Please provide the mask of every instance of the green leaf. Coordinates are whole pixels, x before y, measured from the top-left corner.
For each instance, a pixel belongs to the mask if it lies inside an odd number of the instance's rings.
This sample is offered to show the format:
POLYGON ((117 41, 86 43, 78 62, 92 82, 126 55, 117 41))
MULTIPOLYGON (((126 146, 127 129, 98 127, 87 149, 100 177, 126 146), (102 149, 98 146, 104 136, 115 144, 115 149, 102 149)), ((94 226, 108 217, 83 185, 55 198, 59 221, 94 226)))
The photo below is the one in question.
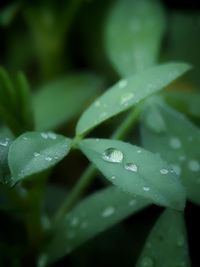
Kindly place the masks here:
POLYGON ((69 213, 63 219, 57 226, 54 230, 55 230, 53 238, 47 243, 45 250, 45 254, 42 255, 43 259, 46 255, 46 261, 51 262, 55 261, 67 254, 85 242, 94 237, 118 223, 127 217, 135 213, 152 203, 145 200, 138 198, 134 198, 126 194, 117 188, 113 186, 105 189, 101 190, 86 198, 69 213))
POLYGON ((191 91, 180 91, 182 92, 176 91, 166 91, 164 95, 166 102, 176 109, 193 117, 198 118, 200 117, 200 104, 199 106, 200 100, 200 94, 199 92, 191 91))
POLYGON ((10 172, 8 164, 8 154, 9 148, 11 144, 11 140, 8 138, 4 138, 0 137, 0 182, 5 184, 9 184, 11 179, 10 174, 10 172))
POLYGON ((13 180, 14 183, 27 177, 37 173, 41 172, 54 166, 68 154, 70 149, 71 143, 71 139, 65 137, 51 132, 47 133, 32 132, 28 132, 18 137, 11 145, 9 150, 8 159, 10 169, 13 180))
POLYGON ((127 78, 120 81, 108 90, 93 103, 82 115, 77 124, 76 133, 80 135, 84 134, 104 121, 131 107, 135 105, 146 97, 152 94, 157 92, 191 68, 189 65, 182 63, 169 63, 154 67, 153 67, 143 72, 127 78))
POLYGON ((145 69, 146 68, 150 67, 156 63, 159 52, 161 40, 165 29, 165 18, 163 9, 159 2, 160 1, 132 0, 119 0, 114 2, 110 12, 106 26, 106 34, 105 39, 107 52, 113 64, 121 76, 126 76, 145 69))
POLYGON ((86 73, 76 74, 70 75, 65 78, 52 82, 44 86, 36 92, 33 99, 34 103, 34 109, 36 125, 36 129, 40 131, 51 130, 56 128, 65 122, 65 123, 76 116, 84 107, 87 102, 94 96, 98 94, 99 90, 103 83, 101 79, 94 75, 86 73))
POLYGON ((200 130, 194 125, 189 121, 184 116, 166 105, 162 104, 157 104, 166 126, 166 132, 161 134, 157 133, 143 123, 141 127, 142 140, 143 146, 153 152, 159 153, 161 157, 171 164, 175 171, 180 177, 183 183, 186 188, 187 194, 190 199, 196 203, 200 204, 200 153, 199 149, 200 145, 200 130))
POLYGON ((18 12, 20 8, 20 3, 18 2, 14 3, 12 3, 7 6, 4 8, 0 10, 0 25, 4 26, 8 26, 13 20, 18 12))
POLYGON ((141 255, 136 265, 136 267, 144 266, 149 267, 157 266, 162 267, 177 266, 183 266, 187 267, 191 266, 190 262, 187 241, 186 227, 182 213, 178 212, 168 209, 166 209, 159 218, 148 237, 141 255))
POLYGON ((133 195, 141 196, 157 204, 182 210, 185 204, 185 192, 178 178, 167 163, 160 158, 159 156, 154 154, 139 147, 121 141, 105 139, 86 139, 80 142, 80 148, 90 161, 94 163, 107 179, 122 190, 133 195))

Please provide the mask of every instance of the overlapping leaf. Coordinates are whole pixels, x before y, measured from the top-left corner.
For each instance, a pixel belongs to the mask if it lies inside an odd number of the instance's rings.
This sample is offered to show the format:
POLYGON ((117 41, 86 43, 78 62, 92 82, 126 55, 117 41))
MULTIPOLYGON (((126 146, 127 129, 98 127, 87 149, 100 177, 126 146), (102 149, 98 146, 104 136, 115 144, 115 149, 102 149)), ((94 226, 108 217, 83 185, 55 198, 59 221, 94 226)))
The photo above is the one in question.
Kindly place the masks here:
POLYGON ((165 18, 163 9, 158 1, 150 1, 142 0, 138 1, 134 0, 116 0, 114 3, 108 18, 106 26, 106 33, 105 40, 107 52, 114 66, 121 76, 125 76, 133 74, 136 72, 141 71, 155 64, 156 63, 160 47, 160 44, 165 27, 165 18))
POLYGON ((105 177, 115 185, 124 191, 133 195, 141 196, 154 202, 155 203, 177 209, 183 209, 185 202, 185 191, 178 178, 166 162, 162 160, 159 156, 152 153, 139 147, 120 141, 105 139, 86 139, 80 142, 80 148, 83 152, 96 166, 105 176, 105 177))
POLYGON ((10 172, 8 164, 8 155, 9 147, 11 144, 11 139, 2 137, 0 137, 0 182, 5 184, 9 184, 10 180, 11 182, 10 172))
POLYGON ((48 84, 38 90, 33 99, 34 105, 34 109, 36 125, 36 129, 40 131, 50 130, 54 129, 59 126, 63 123, 68 121, 78 114, 82 110, 84 106, 90 98, 96 95, 102 85, 102 80, 98 77, 91 74, 84 73, 80 74, 74 74, 60 80, 55 81, 48 84))
POLYGON ((160 217, 153 228, 145 244, 144 248, 140 257, 136 265, 136 267, 144 266, 149 267, 156 266, 163 267, 176 266, 180 266, 191 267, 190 262, 188 250, 186 230, 183 214, 169 209, 166 209, 160 217))
POLYGON ((55 261, 60 258, 69 253, 83 243, 92 238, 111 227, 130 215, 135 213, 152 203, 139 198, 135 198, 126 194, 117 188, 113 186, 102 190, 88 197, 84 200, 68 214, 65 217, 57 226, 54 235, 52 239, 47 245, 44 251, 44 254, 41 255, 40 261, 46 259, 46 263, 55 261))
POLYGON ((9 151, 8 157, 8 161, 11 173, 13 180, 13 184, 20 180, 26 177, 40 172, 52 167, 67 155, 70 149, 71 139, 49 132, 45 132, 41 133, 37 132, 28 132, 18 137, 11 145, 9 151))
POLYGON ((143 122, 141 129, 143 146, 153 152, 159 153, 163 159, 170 163, 181 179, 186 188, 188 197, 196 203, 200 204, 200 153, 198 148, 200 145, 200 130, 194 125, 185 117, 181 114, 169 107, 163 104, 161 105, 157 104, 161 115, 164 121, 166 129, 165 133, 160 134, 156 132, 150 127, 143 122))
POLYGON ((164 64, 159 66, 153 67, 143 72, 127 78, 120 81, 108 90, 101 96, 84 112, 79 120, 77 125, 76 132, 79 135, 83 134, 90 130, 104 121, 131 107, 135 105, 140 101, 152 94, 157 92, 191 68, 189 65, 182 63, 170 63, 168 64, 164 64))

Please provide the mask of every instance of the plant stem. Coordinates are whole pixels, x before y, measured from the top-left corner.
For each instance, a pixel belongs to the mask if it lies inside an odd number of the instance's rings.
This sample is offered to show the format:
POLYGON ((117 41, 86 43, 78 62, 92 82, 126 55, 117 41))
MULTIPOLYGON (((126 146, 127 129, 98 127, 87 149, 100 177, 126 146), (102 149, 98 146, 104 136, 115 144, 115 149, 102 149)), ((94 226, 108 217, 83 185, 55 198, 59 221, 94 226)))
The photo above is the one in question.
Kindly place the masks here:
MULTIPOLYGON (((87 189, 94 177, 97 171, 94 165, 90 164, 78 181, 74 188, 65 200, 64 202, 58 211, 55 217, 55 222, 59 221, 66 212, 68 212, 74 205, 87 189)), ((127 117, 121 124, 119 127, 111 136, 112 139, 123 139, 127 133, 131 130, 133 125, 136 124, 137 121, 142 110, 142 106, 140 103, 138 106, 131 111, 127 117)))

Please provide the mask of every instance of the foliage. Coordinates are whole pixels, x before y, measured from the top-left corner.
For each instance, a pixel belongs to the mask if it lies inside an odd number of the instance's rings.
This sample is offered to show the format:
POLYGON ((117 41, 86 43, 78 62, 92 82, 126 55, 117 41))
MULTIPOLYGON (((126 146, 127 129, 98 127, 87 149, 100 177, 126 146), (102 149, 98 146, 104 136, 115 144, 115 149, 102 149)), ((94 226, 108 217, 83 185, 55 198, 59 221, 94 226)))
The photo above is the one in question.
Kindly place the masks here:
MULTIPOLYGON (((84 2, 80 0, 58 1, 15 1, 0 8, 0 26, 3 51, 1 55, 0 84, 0 266, 60 266, 59 261, 70 266, 119 266, 128 260, 128 266, 146 267, 199 266, 195 252, 189 253, 194 247, 193 243, 188 244, 187 229, 190 225, 184 216, 184 210, 195 208, 199 211, 200 193, 200 135, 199 124, 200 120, 198 60, 199 28, 196 21, 200 18, 198 13, 168 10, 161 0, 117 0, 84 2), (111 255, 111 262, 104 255, 105 251, 111 255), (123 236, 124 243, 114 241, 123 236), (186 38, 189 31, 191 38, 186 38)), ((192 217, 197 215, 191 211, 192 217)))

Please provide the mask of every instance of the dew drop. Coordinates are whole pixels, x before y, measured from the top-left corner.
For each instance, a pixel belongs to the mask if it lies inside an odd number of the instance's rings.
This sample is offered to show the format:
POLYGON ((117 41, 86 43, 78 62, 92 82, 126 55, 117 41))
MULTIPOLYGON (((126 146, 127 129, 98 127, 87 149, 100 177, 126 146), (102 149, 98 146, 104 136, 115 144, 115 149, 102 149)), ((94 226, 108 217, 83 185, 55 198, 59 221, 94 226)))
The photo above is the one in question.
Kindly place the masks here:
POLYGON ((0 143, 0 145, 6 147, 8 144, 8 140, 1 140, 0 143))
POLYGON ((123 153, 119 150, 115 148, 109 148, 105 150, 102 155, 103 160, 108 161, 106 162, 121 163, 123 159, 123 153))
POLYGON ((114 214, 115 210, 115 208, 111 206, 107 207, 102 213, 102 217, 109 217, 114 214))
POLYGON ((49 135, 48 137, 48 134, 43 132, 42 134, 41 132, 41 137, 45 139, 48 139, 49 135))
POLYGON ((143 189, 144 191, 148 192, 150 189, 150 187, 144 186, 143 189))
POLYGON ((172 148, 175 149, 179 149, 181 146, 181 142, 177 137, 173 137, 171 138, 169 143, 172 148))
POLYGON ((130 171, 133 172, 137 172, 138 170, 138 166, 136 164, 132 163, 126 163, 125 165, 125 169, 130 171))
POLYGON ((191 160, 188 162, 188 166, 190 170, 194 172, 198 172, 200 170, 200 166, 198 161, 196 160, 191 160))
POLYGON ((166 169, 160 169, 160 173, 163 175, 169 174, 167 173, 170 172, 166 169))
POLYGON ((181 170, 182 171, 180 166, 176 164, 171 164, 171 166, 176 174, 179 175, 181 174, 181 170))
POLYGON ((49 138, 54 140, 58 137, 57 136, 55 133, 51 132, 49 132, 48 135, 49 138))
POLYGON ((141 267, 153 267, 154 264, 152 259, 149 257, 144 257, 141 262, 141 267))
POLYGON ((44 158, 46 159, 44 160, 48 161, 52 161, 53 158, 49 156, 48 156, 44 158))
POLYGON ((35 151, 33 155, 35 156, 33 157, 36 157, 40 156, 40 153, 36 152, 35 151))
POLYGON ((101 104, 99 100, 98 100, 94 102, 94 106, 96 107, 100 107, 101 104))
POLYGON ((114 180, 116 179, 116 176, 111 176, 111 179, 114 180))
POLYGON ((120 101, 120 105, 122 105, 126 106, 130 103, 128 102, 131 101, 133 99, 134 95, 133 93, 126 93, 128 94, 124 94, 121 98, 120 101))
POLYGON ((26 137, 22 137, 22 139, 26 141, 27 140, 29 139, 26 137))
POLYGON ((119 81, 118 85, 121 89, 127 86, 128 82, 128 81, 124 79, 120 81, 119 81))

